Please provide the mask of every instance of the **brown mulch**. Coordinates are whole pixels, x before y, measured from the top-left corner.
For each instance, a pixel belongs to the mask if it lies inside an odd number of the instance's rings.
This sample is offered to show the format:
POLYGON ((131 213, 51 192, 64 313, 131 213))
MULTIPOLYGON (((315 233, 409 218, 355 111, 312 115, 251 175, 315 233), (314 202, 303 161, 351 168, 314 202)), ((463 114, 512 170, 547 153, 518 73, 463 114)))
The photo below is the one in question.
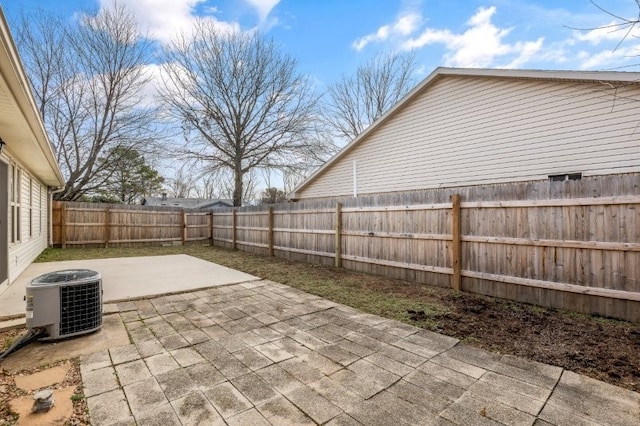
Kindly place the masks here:
MULTIPOLYGON (((86 402, 83 394, 79 362, 78 358, 73 360, 61 361, 38 368, 26 369, 15 372, 11 372, 5 369, 0 366, 0 425, 4 426, 15 425, 18 420, 17 415, 10 410, 9 401, 27 395, 34 395, 38 390, 28 392, 16 387, 14 377, 20 375, 31 374, 66 363, 70 363, 70 368, 63 382, 57 384, 49 388, 55 389, 73 386, 76 386, 72 400, 73 404, 73 413, 66 425, 71 426, 84 426, 90 424, 86 402)), ((4 350, 14 339, 19 337, 25 332, 25 328, 8 330, 4 332, 0 332, 0 352, 4 350)))

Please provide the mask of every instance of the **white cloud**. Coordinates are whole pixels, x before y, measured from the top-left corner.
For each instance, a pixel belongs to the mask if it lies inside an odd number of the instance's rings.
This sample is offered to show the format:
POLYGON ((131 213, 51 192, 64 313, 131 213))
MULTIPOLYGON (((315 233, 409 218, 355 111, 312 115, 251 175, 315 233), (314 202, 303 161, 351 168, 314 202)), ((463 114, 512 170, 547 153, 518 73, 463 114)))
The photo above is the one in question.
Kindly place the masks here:
POLYGON ((580 61, 580 69, 601 69, 623 67, 627 65, 637 66, 638 61, 638 57, 640 54, 640 45, 633 45, 635 46, 621 47, 617 49, 608 49, 596 52, 580 51, 577 56, 580 61))
POLYGON ((414 49, 437 43, 444 45, 447 52, 444 57, 445 66, 464 67, 483 67, 494 66, 497 59, 509 55, 516 55, 506 67, 519 66, 530 60, 541 50, 544 39, 540 38, 534 41, 519 41, 513 44, 505 43, 504 39, 511 33, 512 28, 500 28, 492 23, 492 18, 496 11, 496 7, 480 8, 466 23, 468 29, 461 33, 454 33, 447 29, 442 30, 430 28, 425 29, 418 37, 406 40, 403 44, 404 49, 414 49))
MULTIPOLYGON (((194 13, 197 6, 207 0, 120 0, 117 4, 125 7, 135 15, 137 22, 143 30, 148 30, 151 38, 165 44, 174 38, 177 34, 189 31, 195 21, 200 18, 194 13)), ((219 21, 213 15, 218 9, 207 8, 208 15, 201 18, 213 21, 223 31, 233 31, 239 28, 238 23, 219 21)), ((99 0, 101 8, 111 8, 114 4, 113 0, 99 0)))
POLYGON ((277 6, 280 0, 246 0, 251 6, 255 8, 259 16, 261 22, 265 22, 268 16, 275 6, 277 6))
POLYGON ((588 42, 594 45, 597 45, 603 42, 615 41, 616 42, 622 41, 625 37, 628 39, 637 38, 640 34, 640 29, 635 28, 627 34, 629 28, 619 26, 614 22, 609 23, 587 31, 575 31, 575 40, 579 41, 588 42))
POLYGON ((385 41, 394 36, 407 36, 413 33, 419 26, 422 20, 421 14, 414 12, 406 12, 401 14, 400 14, 396 20, 390 24, 382 26, 375 32, 364 36, 354 41, 352 45, 358 52, 371 43, 385 41))

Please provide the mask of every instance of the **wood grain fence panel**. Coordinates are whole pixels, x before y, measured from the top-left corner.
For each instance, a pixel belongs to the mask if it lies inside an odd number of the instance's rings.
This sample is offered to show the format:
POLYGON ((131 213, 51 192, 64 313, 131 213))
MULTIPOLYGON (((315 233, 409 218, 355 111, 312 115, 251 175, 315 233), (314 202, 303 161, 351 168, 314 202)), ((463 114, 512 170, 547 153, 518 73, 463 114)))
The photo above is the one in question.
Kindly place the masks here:
MULTIPOLYGON (((548 189, 544 198, 530 186, 510 186, 503 194, 511 194, 512 200, 492 199, 490 189, 464 190, 472 199, 462 198, 460 213, 460 262, 462 290, 520 301, 629 319, 638 317, 636 296, 640 295, 640 227, 638 223, 639 195, 594 197, 584 184, 572 184, 548 189)), ((452 203, 442 197, 453 192, 447 190, 438 193, 377 196, 359 200, 343 200, 339 240, 343 268, 442 286, 449 286, 453 267, 452 203), (382 205, 390 200, 397 204, 382 205)), ((269 215, 269 206, 237 208, 235 235, 238 249, 266 254, 270 253, 270 242, 275 256, 327 265, 334 265, 336 250, 336 203, 334 199, 272 206, 273 214, 269 215)), ((109 245, 181 241, 181 211, 147 210, 123 206, 53 203, 53 241, 75 247, 106 241, 104 230, 110 228, 109 245), (111 208, 109 224, 106 228, 107 208, 111 208)), ((211 237, 214 245, 231 247, 234 239, 233 216, 230 209, 209 213, 186 213, 186 242, 205 242, 211 237)), ((597 181, 604 189, 609 180, 597 181)))

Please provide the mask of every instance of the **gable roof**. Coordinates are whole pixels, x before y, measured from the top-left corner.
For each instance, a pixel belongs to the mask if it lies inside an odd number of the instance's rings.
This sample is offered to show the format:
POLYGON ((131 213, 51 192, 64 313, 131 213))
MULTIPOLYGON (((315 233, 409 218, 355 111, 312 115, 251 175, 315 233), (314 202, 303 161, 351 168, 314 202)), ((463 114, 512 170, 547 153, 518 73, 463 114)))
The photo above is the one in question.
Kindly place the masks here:
POLYGON ((22 163, 40 180, 48 186, 59 187, 64 185, 64 180, 56 160, 41 117, 32 94, 29 82, 20 59, 3 12, 0 7, 0 136, 6 144, 5 148, 22 163))
POLYGON ((299 193, 308 186, 328 169, 350 152, 378 128, 389 120, 425 90, 437 81, 451 76, 466 77, 481 77, 490 78, 565 81, 594 82, 598 83, 607 82, 640 83, 640 72, 590 71, 527 70, 497 69, 452 68, 439 67, 423 80, 388 111, 375 121, 367 128, 294 189, 288 196, 293 199, 299 198, 299 193))

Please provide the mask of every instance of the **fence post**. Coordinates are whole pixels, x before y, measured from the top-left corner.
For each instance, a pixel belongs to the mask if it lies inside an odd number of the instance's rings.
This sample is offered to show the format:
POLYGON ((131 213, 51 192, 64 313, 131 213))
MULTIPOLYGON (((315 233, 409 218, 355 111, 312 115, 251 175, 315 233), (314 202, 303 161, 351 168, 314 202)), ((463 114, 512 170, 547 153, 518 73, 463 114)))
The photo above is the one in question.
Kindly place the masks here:
POLYGON ((110 238, 110 217, 111 211, 110 207, 107 207, 105 211, 105 227, 104 231, 105 235, 105 249, 106 247, 107 249, 110 238))
POLYGON ((214 213, 215 212, 211 211, 210 216, 210 232, 211 246, 214 246, 214 213))
POLYGON ((335 229, 335 268, 342 268, 342 243, 341 239, 342 231, 342 204, 337 202, 336 206, 335 229))
POLYGON ((460 194, 455 194, 451 196, 452 206, 452 246, 451 250, 453 275, 452 276, 452 288, 458 293, 461 289, 461 219, 460 194))
POLYGON ((67 226, 66 225, 67 219, 66 215, 67 215, 66 203, 62 202, 61 205, 60 215, 61 227, 61 246, 63 249, 66 248, 66 230, 67 226))
POLYGON ((233 250, 237 250, 237 212, 235 208, 234 208, 232 212, 232 248, 233 250))
POLYGON ((187 240, 187 215, 185 210, 183 208, 182 213, 182 235, 181 237, 182 241, 182 245, 186 245, 185 244, 187 240))
POLYGON ((268 210, 268 248, 269 256, 274 256, 274 213, 273 208, 271 205, 268 210))

